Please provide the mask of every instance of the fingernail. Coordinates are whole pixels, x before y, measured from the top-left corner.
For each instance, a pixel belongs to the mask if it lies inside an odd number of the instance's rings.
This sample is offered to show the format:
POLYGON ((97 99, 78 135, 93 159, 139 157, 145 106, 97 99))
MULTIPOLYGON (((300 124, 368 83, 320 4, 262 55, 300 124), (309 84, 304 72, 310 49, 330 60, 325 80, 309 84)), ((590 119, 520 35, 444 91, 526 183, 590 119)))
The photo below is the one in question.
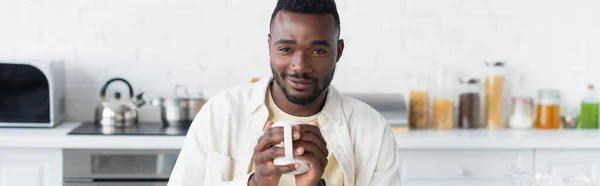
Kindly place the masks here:
POLYGON ((301 154, 302 152, 300 148, 301 148, 300 146, 299 148, 295 148, 297 149, 295 150, 297 154, 301 154))
POLYGON ((284 145, 285 143, 284 142, 280 142, 280 146, 282 147, 286 147, 284 145))
POLYGON ((296 139, 299 139, 300 135, 300 133, 298 132, 294 132, 293 136, 295 140, 296 139))
POLYGON ((295 169, 299 169, 300 168, 300 164, 295 164, 294 168, 295 166, 295 169))

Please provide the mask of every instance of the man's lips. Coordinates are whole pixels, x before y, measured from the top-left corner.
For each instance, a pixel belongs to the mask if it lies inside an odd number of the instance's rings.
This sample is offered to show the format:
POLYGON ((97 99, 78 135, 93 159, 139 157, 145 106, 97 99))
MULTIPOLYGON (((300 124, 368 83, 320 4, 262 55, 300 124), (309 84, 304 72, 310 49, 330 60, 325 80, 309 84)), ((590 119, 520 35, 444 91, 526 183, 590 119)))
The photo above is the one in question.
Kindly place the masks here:
POLYGON ((306 90, 312 87, 315 82, 314 80, 310 80, 298 78, 286 77, 287 80, 289 80, 291 87, 297 90, 306 90))

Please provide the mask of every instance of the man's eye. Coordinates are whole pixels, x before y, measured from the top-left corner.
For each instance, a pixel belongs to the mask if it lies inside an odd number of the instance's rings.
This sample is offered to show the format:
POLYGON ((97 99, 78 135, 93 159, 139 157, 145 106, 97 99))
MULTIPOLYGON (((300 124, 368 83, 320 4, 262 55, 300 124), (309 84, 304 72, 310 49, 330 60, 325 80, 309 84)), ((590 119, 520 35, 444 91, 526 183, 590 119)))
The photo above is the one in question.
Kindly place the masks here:
POLYGON ((285 52, 289 52, 292 50, 289 48, 285 47, 283 48, 279 48, 280 51, 285 52))
POLYGON ((316 49, 314 52, 314 53, 319 54, 324 54, 327 52, 324 50, 320 49, 316 49))

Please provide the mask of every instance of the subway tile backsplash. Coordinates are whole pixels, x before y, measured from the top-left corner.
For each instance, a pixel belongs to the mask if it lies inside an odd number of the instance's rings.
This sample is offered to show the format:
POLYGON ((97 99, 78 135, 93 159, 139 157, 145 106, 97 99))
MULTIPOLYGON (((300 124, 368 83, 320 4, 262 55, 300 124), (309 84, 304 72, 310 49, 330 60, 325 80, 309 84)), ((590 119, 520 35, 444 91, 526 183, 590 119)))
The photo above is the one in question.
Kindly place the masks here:
MULTIPOLYGON (((137 91, 145 91, 148 98, 172 95, 174 84, 186 84, 193 94, 201 90, 208 97, 229 87, 249 82, 252 77, 270 74, 267 41, 269 19, 276 0, 224 0, 214 1, 188 0, 2 0, 0 4, 0 60, 60 59, 67 63, 68 120, 91 120, 101 86, 110 78, 120 76, 129 80, 137 91)), ((480 74, 485 61, 504 60, 509 66, 526 75, 526 87, 523 91, 534 97, 539 88, 556 88, 561 90, 566 104, 576 105, 585 93, 586 84, 593 83, 600 86, 600 23, 600 1, 592 0, 559 1, 552 0, 338 0, 343 38, 347 44, 344 54, 338 65, 333 84, 342 92, 404 92, 409 84, 408 74, 417 71, 433 75, 436 66, 448 66, 472 74, 480 74)), ((147 104, 141 111, 141 120, 158 120, 158 109, 147 104)), ((122 85, 115 84, 112 89, 124 89, 122 85)))

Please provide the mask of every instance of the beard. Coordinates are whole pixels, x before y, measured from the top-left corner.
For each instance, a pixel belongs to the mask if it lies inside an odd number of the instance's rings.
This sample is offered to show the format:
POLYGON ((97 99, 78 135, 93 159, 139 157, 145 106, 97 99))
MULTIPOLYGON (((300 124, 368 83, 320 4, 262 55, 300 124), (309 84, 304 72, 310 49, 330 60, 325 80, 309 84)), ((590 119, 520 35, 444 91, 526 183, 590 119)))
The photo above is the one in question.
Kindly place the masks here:
POLYGON ((332 70, 325 75, 321 86, 321 81, 317 78, 311 77, 306 74, 289 74, 282 72, 278 75, 272 67, 271 67, 274 80, 281 89, 285 96, 287 100, 294 104, 301 105, 307 105, 314 102, 323 92, 327 90, 333 78, 335 71, 335 65, 332 70), (311 80, 315 82, 314 84, 313 91, 309 96, 299 96, 290 94, 283 81, 287 77, 299 78, 307 80, 311 80))

